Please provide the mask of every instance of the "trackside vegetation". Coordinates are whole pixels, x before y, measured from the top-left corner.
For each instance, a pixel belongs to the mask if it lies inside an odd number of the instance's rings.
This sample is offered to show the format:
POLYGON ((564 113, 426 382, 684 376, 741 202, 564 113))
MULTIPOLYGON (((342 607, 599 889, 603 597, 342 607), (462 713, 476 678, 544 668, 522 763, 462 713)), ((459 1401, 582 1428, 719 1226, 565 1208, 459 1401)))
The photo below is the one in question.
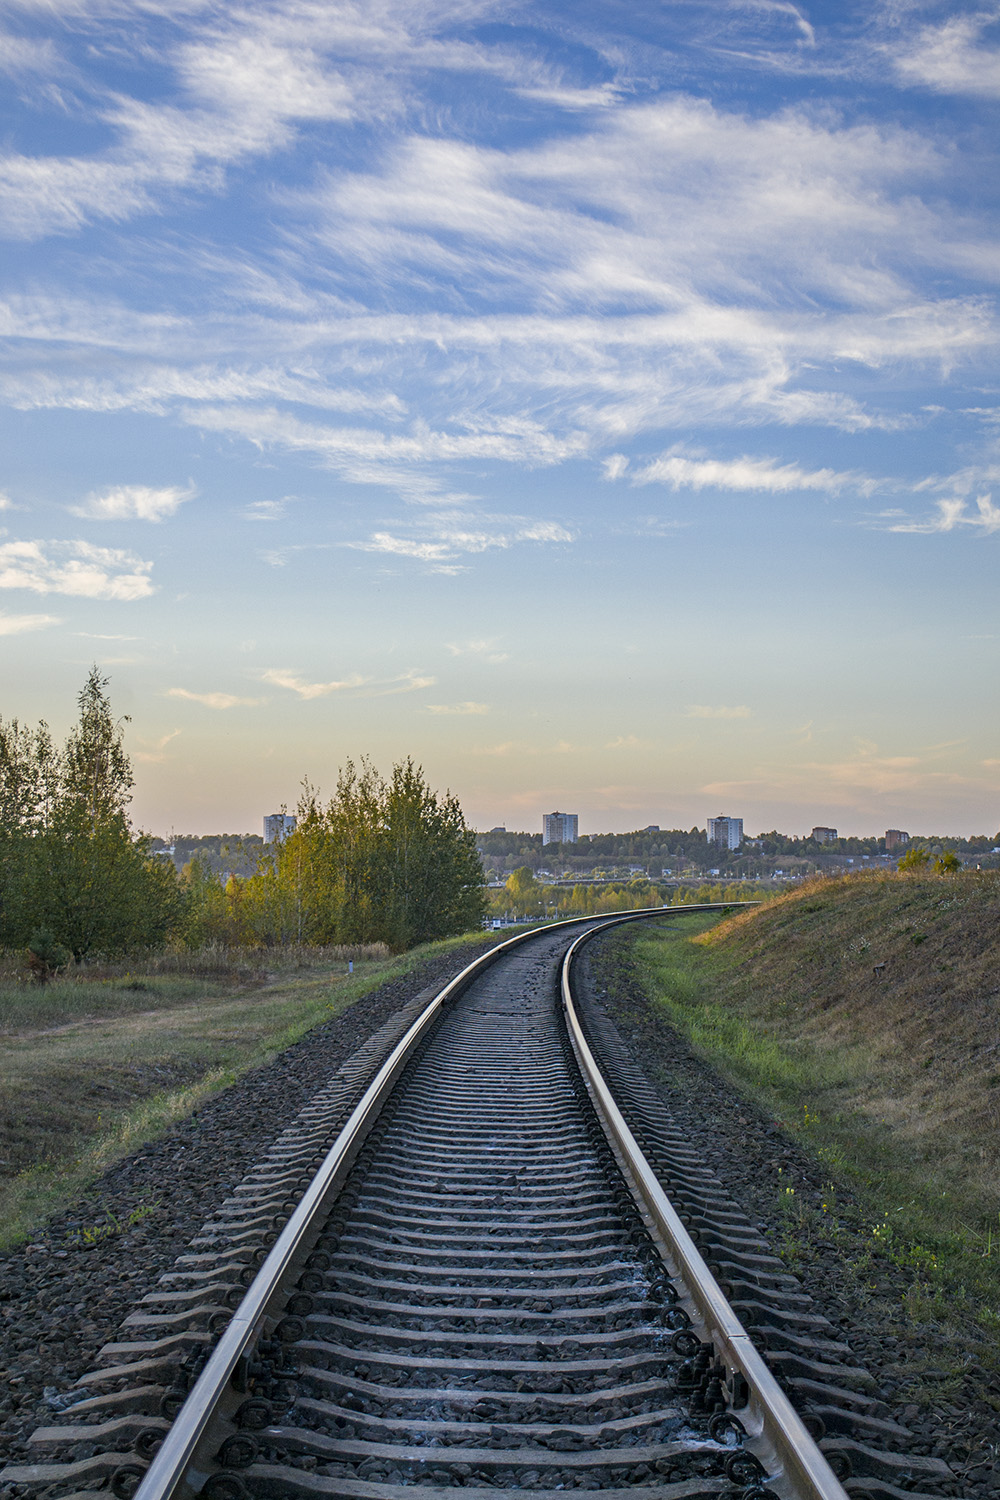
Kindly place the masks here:
POLYGON ((454 796, 434 792, 410 758, 395 764, 387 780, 367 761, 341 770, 335 794, 327 803, 306 783, 298 807, 298 828, 282 843, 261 848, 254 872, 222 882, 208 866, 194 859, 178 876, 171 861, 153 854, 149 837, 133 830, 128 813, 133 777, 123 741, 125 720, 114 718, 106 680, 94 666, 78 698, 79 720, 60 749, 43 722, 36 728, 0 720, 0 950, 22 952, 35 979, 46 982, 69 965, 160 951, 168 946, 196 949, 209 945, 240 948, 382 943, 395 952, 478 927, 485 913, 482 869, 472 833, 454 796))
POLYGON ((655 1012, 795 1136, 829 1171, 830 1190, 811 1218, 788 1191, 776 1185, 798 1243, 835 1238, 844 1223, 836 1208, 838 1185, 859 1203, 869 1245, 912 1272, 916 1300, 945 1296, 942 1317, 961 1307, 1000 1344, 1000 928, 1000 874, 928 870, 927 863, 911 864, 899 872, 813 881, 754 910, 715 923, 699 916, 626 936, 639 979, 655 1012))
MULTIPOLYGON (((5 1062, 0 1074, 0 1248, 23 1239, 49 1214, 63 1208, 108 1167, 166 1131, 247 1072, 270 1061, 312 1029, 339 1016, 376 987, 454 953, 457 966, 489 940, 482 932, 467 936, 419 946, 395 957, 381 944, 321 948, 292 945, 273 950, 178 949, 145 959, 72 966, 43 987, 25 983, 18 956, 0 959, 0 1047, 5 1062)), ((132 1207, 139 1214, 150 1206, 138 1201, 132 1207)))

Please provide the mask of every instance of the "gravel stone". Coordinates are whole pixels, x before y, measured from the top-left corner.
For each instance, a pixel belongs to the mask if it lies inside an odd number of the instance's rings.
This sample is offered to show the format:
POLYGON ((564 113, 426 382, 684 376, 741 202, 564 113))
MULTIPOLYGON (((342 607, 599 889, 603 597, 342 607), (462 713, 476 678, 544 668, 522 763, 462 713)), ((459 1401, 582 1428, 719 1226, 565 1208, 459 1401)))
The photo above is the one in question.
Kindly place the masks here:
MULTIPOLYGON (((811 1234, 802 1236, 799 1256, 786 1264, 855 1353, 855 1362, 871 1371, 887 1417, 914 1432, 908 1451, 942 1456, 956 1472, 955 1495, 992 1494, 1000 1418, 1000 1350, 984 1351, 981 1330, 963 1326, 957 1308, 954 1327, 908 1319, 902 1311, 916 1274, 893 1263, 873 1245, 865 1214, 847 1189, 837 1188, 840 1243, 811 1234), (864 1274, 854 1272, 851 1261, 864 1254, 864 1274), (947 1382, 939 1397, 933 1394, 937 1382, 947 1382), (947 1369, 941 1367, 944 1348, 950 1356, 947 1369)), ((627 927, 595 939, 586 948, 580 976, 609 1016, 676 1121, 733 1198, 781 1256, 787 1228, 777 1207, 780 1190, 789 1186, 810 1208, 819 1209, 828 1196, 830 1172, 754 1103, 713 1070, 653 1008, 637 979, 627 927)))
POLYGON ((25 1461, 26 1439, 36 1426, 52 1420, 52 1397, 66 1394, 75 1381, 94 1366, 96 1353, 145 1293, 152 1288, 243 1176, 314 1093, 392 1014, 427 986, 440 987, 489 943, 468 945, 420 965, 410 974, 383 984, 338 1016, 317 1027, 272 1062, 244 1076, 162 1136, 111 1168, 70 1208, 49 1220, 29 1244, 0 1253, 0 1410, 0 1463, 25 1461), (83 1227, 127 1218, 143 1204, 153 1211, 127 1232, 78 1248, 66 1240, 83 1227))

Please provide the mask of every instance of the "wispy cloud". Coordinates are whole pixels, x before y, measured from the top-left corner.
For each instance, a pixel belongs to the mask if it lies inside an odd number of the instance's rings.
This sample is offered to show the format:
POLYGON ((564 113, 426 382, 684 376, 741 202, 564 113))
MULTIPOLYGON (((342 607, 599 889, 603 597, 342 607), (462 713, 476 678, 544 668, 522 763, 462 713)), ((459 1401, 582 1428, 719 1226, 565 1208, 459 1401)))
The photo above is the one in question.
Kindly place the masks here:
POLYGON ((168 745, 183 733, 178 728, 155 740, 139 739, 139 748, 133 752, 134 757, 139 763, 153 764, 162 763, 170 758, 165 752, 168 745))
POLYGON ((383 685, 377 685, 368 692, 368 696, 387 696, 421 690, 435 685, 437 680, 434 676, 422 673, 415 669, 411 669, 397 677, 389 680, 383 685))
POLYGON ((1000 48, 982 43, 983 34, 997 19, 997 10, 993 7, 970 15, 952 17, 943 23, 920 28, 912 39, 888 49, 895 67, 904 82, 923 85, 939 92, 971 95, 989 98, 1000 98, 1000 48))
POLYGON ((462 643, 446 643, 446 648, 452 656, 472 655, 493 664, 498 664, 509 659, 509 653, 498 649, 498 644, 495 638, 470 640, 462 643))
POLYGON ((685 711, 685 717, 700 719, 720 719, 724 720, 743 719, 751 717, 751 710, 747 705, 731 706, 690 705, 685 711))
POLYGON ((265 500, 254 502, 247 506, 243 512, 243 518, 250 521, 263 522, 272 522, 280 520, 284 517, 287 507, 286 499, 280 500, 265 500))
POLYGON ((325 682, 310 682, 290 669, 267 669, 261 675, 265 682, 292 691, 304 700, 322 698, 332 694, 355 690, 368 697, 381 697, 421 690, 434 685, 437 679, 414 668, 390 678, 382 679, 355 674, 343 679, 325 682))
POLYGON ((426 704, 426 711, 432 714, 439 715, 475 716, 488 714, 490 710, 487 704, 471 701, 467 701, 448 705, 442 704, 426 704))
POLYGON ((322 682, 309 682, 300 675, 289 669, 271 668, 262 672, 262 679, 267 683, 292 691, 305 700, 312 700, 350 689, 360 687, 373 680, 358 674, 353 674, 347 678, 322 682))
POLYGON ((459 572, 459 561, 463 556, 481 554, 494 549, 506 550, 520 543, 567 543, 574 540, 574 533, 559 523, 547 521, 530 522, 507 517, 477 517, 448 515, 422 518, 411 535, 400 535, 385 531, 374 532, 366 539, 343 544, 357 550, 410 558, 429 564, 436 571, 451 573, 459 572))
POLYGON ((180 505, 193 497, 196 492, 193 486, 156 488, 142 485, 118 485, 102 492, 94 492, 87 496, 81 505, 69 508, 72 514, 88 519, 106 521, 141 520, 151 522, 159 522, 175 514, 180 505))
POLYGON ((970 510, 968 502, 963 498, 941 499, 936 504, 937 514, 925 520, 893 519, 900 512, 892 512, 888 518, 894 521, 885 528, 891 532, 925 534, 947 533, 963 527, 990 534, 1000 530, 1000 507, 994 505, 991 494, 977 497, 974 510, 970 510))
POLYGON ((153 565, 124 550, 97 547, 82 541, 63 542, 34 540, 0 543, 0 588, 25 589, 38 593, 54 593, 98 599, 129 601, 147 597, 155 591, 149 577, 153 565))
POLYGON ((59 617, 45 614, 10 614, 0 613, 0 636, 15 635, 46 628, 61 623, 59 617))
POLYGON ((176 687, 166 690, 166 696, 191 701, 215 710, 226 710, 236 707, 251 707, 258 706, 265 700, 258 698, 243 697, 221 692, 200 693, 176 687))
POLYGON ((13 507, 13 503, 8 495, 4 492, 0 492, 0 511, 10 509, 13 507))
POLYGON ((613 750, 624 749, 628 750, 649 748, 652 741, 630 734, 623 736, 619 735, 607 743, 605 748, 613 750))
MULTIPOLYGON (((850 482, 863 489, 871 489, 871 482, 860 481, 854 476, 829 469, 805 470, 793 462, 784 464, 773 458, 744 456, 734 459, 717 459, 687 456, 678 448, 667 453, 633 472, 632 483, 639 484, 662 483, 676 490, 683 488, 701 490, 708 487, 732 491, 752 491, 776 494, 806 490, 834 492, 850 482)), ((624 470, 617 470, 608 477, 619 477, 624 470)))

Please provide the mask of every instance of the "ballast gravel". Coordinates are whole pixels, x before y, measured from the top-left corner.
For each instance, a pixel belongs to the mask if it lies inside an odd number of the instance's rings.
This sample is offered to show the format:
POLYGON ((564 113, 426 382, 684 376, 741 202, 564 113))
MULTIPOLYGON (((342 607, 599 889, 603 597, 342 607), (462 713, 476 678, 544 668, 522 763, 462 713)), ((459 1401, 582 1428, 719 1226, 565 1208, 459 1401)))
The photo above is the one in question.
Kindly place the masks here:
POLYGON ((807 1152, 776 1122, 695 1054, 688 1043, 655 1010, 638 979, 630 950, 631 933, 626 927, 597 938, 586 948, 583 976, 674 1117, 739 1206, 749 1215, 853 1350, 858 1363, 870 1371, 892 1418, 915 1434, 910 1451, 941 1457, 954 1471, 964 1500, 995 1500, 1000 1491, 1000 1335, 989 1345, 966 1311, 956 1306, 953 1317, 908 1315, 920 1274, 897 1265, 881 1251, 869 1216, 843 1188, 831 1198, 829 1169, 807 1152))
MULTIPOLYGON (((206 1104, 167 1134, 111 1169, 68 1211, 53 1218, 29 1245, 0 1256, 0 1461, 23 1460, 28 1434, 51 1418, 62 1393, 95 1364, 95 1354, 304 1103, 391 1014, 425 987, 443 984, 480 950, 471 944, 381 987, 206 1104), (78 1249, 72 1239, 82 1228, 115 1219, 123 1223, 143 1205, 152 1211, 127 1232, 78 1249)), ((1000 1367, 977 1348, 963 1354, 960 1329, 905 1317, 904 1309, 915 1278, 879 1253, 857 1203, 840 1194, 836 1243, 804 1231, 788 1264, 873 1375, 893 1418, 914 1432, 913 1450, 941 1456, 953 1467, 966 1500, 985 1500, 1000 1493, 1000 1367)), ((634 974, 625 931, 596 940, 586 952, 589 982, 675 1118, 732 1195, 782 1254, 788 1250, 788 1219, 778 1210, 779 1194, 789 1186, 814 1210, 827 1200, 828 1173, 777 1124, 705 1064, 654 1011, 634 974)), ((536 1474, 522 1474, 516 1487, 531 1489, 541 1482, 536 1474)))
POLYGON ((0 1253, 0 1462, 22 1461, 27 1453, 25 1440, 36 1427, 52 1419, 53 1403, 96 1363, 95 1355, 141 1298, 185 1250, 186 1245, 309 1098, 326 1084, 331 1074, 403 1005, 428 986, 441 987, 490 943, 485 939, 420 965, 409 974, 381 985, 335 1018, 315 1028, 269 1064, 247 1074, 171 1130, 107 1171, 70 1209, 53 1217, 28 1245, 0 1253), (125 1225, 138 1208, 150 1211, 128 1231, 78 1247, 80 1230, 116 1221, 125 1225))

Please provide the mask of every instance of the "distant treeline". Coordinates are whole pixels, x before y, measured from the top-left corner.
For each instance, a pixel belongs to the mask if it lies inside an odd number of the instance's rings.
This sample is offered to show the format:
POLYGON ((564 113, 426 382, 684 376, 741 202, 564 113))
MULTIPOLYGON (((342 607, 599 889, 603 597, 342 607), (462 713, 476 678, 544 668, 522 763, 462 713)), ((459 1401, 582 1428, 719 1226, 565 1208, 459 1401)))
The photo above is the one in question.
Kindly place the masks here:
MULTIPOLYGON (((716 867, 723 873, 751 873, 766 859, 806 860, 810 866, 838 856, 846 858, 876 857, 887 854, 884 837, 840 838, 829 844, 821 844, 811 838, 785 835, 775 830, 747 840, 734 851, 707 842, 705 827, 688 829, 635 830, 630 832, 583 835, 574 843, 542 843, 542 835, 515 831, 477 833, 476 845, 488 868, 502 873, 518 866, 578 873, 597 867, 612 868, 632 863, 643 866, 646 874, 658 879, 666 868, 676 875, 689 866, 700 872, 716 867)), ((961 855, 987 855, 1000 841, 1000 834, 989 836, 984 834, 965 839, 947 836, 912 836, 914 842, 961 855)))
POLYGON ((265 846, 261 835, 218 834, 201 836, 184 834, 171 836, 169 840, 154 837, 151 842, 151 851, 160 856, 170 858, 179 872, 193 860, 197 860, 207 869, 223 877, 232 874, 247 876, 254 874, 265 846))
POLYGON ((504 886, 489 892, 492 917, 498 919, 554 918, 598 915, 658 906, 685 905, 713 902, 733 902, 765 899, 774 894, 772 887, 755 886, 752 882, 721 882, 679 886, 667 885, 644 879, 558 887, 540 882, 528 866, 513 871, 504 886))
POLYGON ((62 748, 55 747, 44 722, 35 728, 0 720, 0 948, 26 951, 35 974, 42 979, 72 960, 120 956, 173 943, 196 947, 208 942, 250 946, 383 942, 395 950, 478 927, 486 911, 481 862, 456 798, 431 791, 420 768, 407 759, 394 766, 387 781, 369 764, 347 765, 328 804, 308 785, 298 805, 298 829, 282 844, 265 846, 260 839, 233 840, 245 872, 221 881, 218 860, 231 851, 197 849, 179 873, 172 860, 153 851, 150 837, 133 832, 128 815, 133 777, 123 742, 123 720, 114 718, 105 680, 94 667, 79 697, 79 720, 62 748))

